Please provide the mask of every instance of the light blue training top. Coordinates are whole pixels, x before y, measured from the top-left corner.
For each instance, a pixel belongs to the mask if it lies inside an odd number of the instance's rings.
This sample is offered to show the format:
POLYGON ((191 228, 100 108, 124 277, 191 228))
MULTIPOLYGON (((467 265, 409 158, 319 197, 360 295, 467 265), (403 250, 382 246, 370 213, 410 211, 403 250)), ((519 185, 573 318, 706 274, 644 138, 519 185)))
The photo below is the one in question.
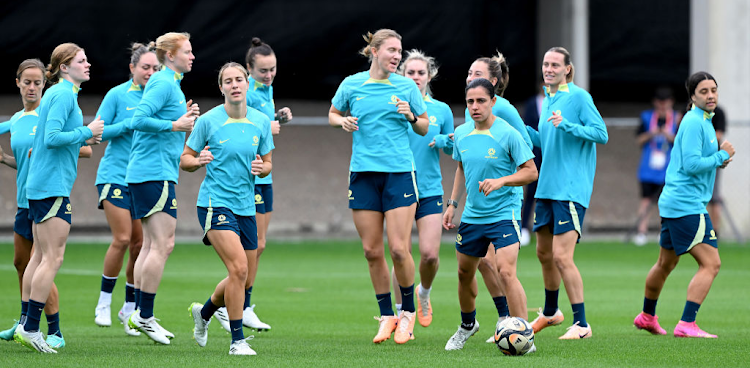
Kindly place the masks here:
POLYGON ((26 194, 26 184, 29 168, 29 151, 32 147, 37 127, 38 119, 38 113, 39 107, 35 110, 27 112, 22 110, 14 114, 9 121, 0 124, 0 134, 4 134, 10 131, 11 137, 10 142, 12 151, 16 161, 16 168, 17 208, 28 209, 28 200, 26 194))
POLYGON ((394 73, 389 74, 388 79, 378 80, 371 78, 367 70, 347 77, 341 84, 332 100, 333 107, 343 112, 350 111, 351 116, 358 118, 358 130, 352 132, 353 139, 350 172, 376 172, 397 173, 414 171, 413 155, 409 147, 408 131, 412 129, 405 117, 397 112, 396 104, 399 99, 409 103, 412 113, 418 116, 426 112, 426 106, 419 90, 413 80, 394 73))
POLYGON ((209 151, 214 155, 214 160, 206 165, 206 175, 200 187, 196 206, 208 208, 224 207, 241 216, 255 216, 255 176, 251 174, 251 163, 258 154, 262 156, 268 154, 274 147, 269 120, 265 115, 254 109, 248 108, 244 119, 233 119, 229 117, 223 105, 219 105, 199 117, 186 145, 196 152, 201 152, 205 146, 209 146, 209 151))
MULTIPOLYGON (((247 106, 255 109, 266 115, 270 121, 276 120, 275 113, 275 103, 273 97, 273 87, 264 84, 254 80, 251 77, 253 84, 250 88, 247 94, 247 106)), ((272 173, 264 178, 256 177, 255 184, 272 184, 272 173)))
POLYGON ((463 124, 455 130, 455 145, 452 158, 462 163, 464 172, 467 199, 462 215, 461 222, 471 224, 489 224, 498 222, 502 220, 520 220, 521 203, 523 199, 523 192, 519 193, 512 187, 503 187, 492 192, 486 197, 479 189, 479 182, 488 179, 495 179, 514 174, 519 166, 534 158, 532 151, 524 141, 520 133, 503 121, 497 118, 488 130, 477 130, 473 120, 463 124))
POLYGON ((421 136, 412 130, 408 132, 410 147, 415 159, 418 189, 420 199, 433 196, 443 196, 442 178, 440 164, 440 150, 451 156, 453 152, 453 140, 447 136, 454 131, 454 121, 452 111, 448 105, 425 94, 424 99, 429 119, 429 130, 425 136, 421 136), (435 143, 433 147, 428 146, 434 139, 435 143))
POLYGON ((664 218, 677 218, 690 215, 707 213, 706 207, 712 196, 717 168, 730 158, 727 152, 719 149, 719 144, 711 120, 714 115, 694 106, 682 119, 675 140, 666 174, 665 185, 658 202, 660 216, 664 218))
POLYGON ((592 191, 596 167, 596 144, 606 144, 608 140, 607 128, 589 93, 571 83, 559 84, 558 91, 551 96, 546 86, 539 123, 539 132, 527 126, 530 137, 534 145, 541 148, 543 157, 535 198, 575 202, 588 209, 592 191), (564 118, 557 128, 549 119, 554 111, 564 118))
POLYGON ((109 90, 96 113, 105 123, 102 140, 109 140, 105 153, 99 164, 95 184, 112 184, 127 185, 125 179, 133 138, 133 132, 127 126, 134 115, 138 104, 143 96, 143 89, 131 79, 109 90))
POLYGON ((42 98, 38 111, 39 117, 33 143, 26 188, 27 199, 38 200, 54 197, 69 197, 75 180, 77 176, 77 167, 80 149, 87 139, 93 136, 91 130, 84 126, 82 113, 77 100, 79 89, 71 82, 61 78, 58 83, 49 88, 42 98))
POLYGON ((128 129, 135 130, 133 137, 132 147, 125 178, 126 183, 142 183, 150 181, 167 181, 178 182, 179 159, 184 147, 185 137, 185 132, 172 132, 172 122, 177 120, 187 112, 185 96, 180 87, 180 83, 184 76, 164 66, 161 71, 153 74, 145 87, 142 98, 138 104, 133 117, 127 124, 128 129))

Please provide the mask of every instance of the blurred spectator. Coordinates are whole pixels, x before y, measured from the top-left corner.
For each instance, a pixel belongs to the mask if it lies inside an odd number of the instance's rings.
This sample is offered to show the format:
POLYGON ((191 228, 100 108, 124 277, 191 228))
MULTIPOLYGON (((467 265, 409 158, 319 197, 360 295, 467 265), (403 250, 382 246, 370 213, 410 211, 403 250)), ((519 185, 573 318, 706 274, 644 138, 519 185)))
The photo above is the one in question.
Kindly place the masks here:
MULTIPOLYGON (((537 186, 537 180, 525 186, 522 214, 522 226, 520 242, 521 246, 529 245, 530 240, 530 231, 533 224, 533 214, 535 203, 535 194, 537 186)), ((524 105, 523 118, 525 124, 537 130, 544 96, 542 91, 543 83, 539 83, 536 95, 528 99, 524 105)), ((542 156, 540 147, 534 147, 532 152, 535 156, 534 160, 538 171, 541 166, 542 156)))
MULTIPOLYGON (((709 202, 707 208, 709 215, 716 233, 720 233, 721 229, 721 206, 723 206, 723 199, 720 193, 720 179, 721 169, 717 169, 717 170, 712 199, 709 202)), ((718 146, 720 146, 724 139, 724 135, 726 131, 726 115, 718 105, 714 111, 715 114, 712 120, 713 125, 716 132, 717 142, 718 146)))
POLYGON ((633 240, 636 245, 641 246, 647 242, 648 221, 651 205, 656 203, 665 183, 666 170, 669 162, 671 149, 675 136, 681 115, 673 109, 674 105, 672 90, 665 87, 656 89, 653 101, 654 109, 641 112, 641 122, 636 133, 636 142, 641 148, 641 158, 637 176, 641 186, 641 199, 638 211, 637 234, 633 240))

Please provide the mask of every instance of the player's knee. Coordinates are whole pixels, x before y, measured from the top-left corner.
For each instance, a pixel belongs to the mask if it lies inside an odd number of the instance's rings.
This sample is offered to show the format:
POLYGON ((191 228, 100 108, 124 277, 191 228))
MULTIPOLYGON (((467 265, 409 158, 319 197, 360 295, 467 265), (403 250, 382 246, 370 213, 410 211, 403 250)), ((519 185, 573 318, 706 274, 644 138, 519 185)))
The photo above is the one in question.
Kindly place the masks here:
POLYGON ((513 270, 501 268, 502 269, 498 270, 498 275, 501 280, 506 284, 516 278, 516 274, 513 270))
POLYGON ((458 274, 459 282, 463 284, 469 284, 473 281, 474 275, 470 270, 463 268, 459 267, 458 270, 458 274))
POLYGON ((401 247, 397 248, 392 248, 390 254, 391 252, 391 258, 394 263, 401 263, 407 260, 407 258, 411 258, 411 254, 405 248, 401 247))
POLYGON ((246 259, 240 259, 242 258, 234 260, 227 265, 228 272, 228 276, 233 279, 237 280, 243 283, 246 281, 248 273, 247 267, 247 263, 246 259))
POLYGON ((29 262, 29 259, 22 257, 14 256, 13 262, 14 266, 17 271, 18 274, 22 276, 29 262))
POLYGON ((573 259, 565 254, 555 254, 551 257, 556 267, 561 271, 573 266, 573 259))
POLYGON ((551 250, 543 249, 539 248, 538 246, 536 250, 537 258, 543 263, 548 263, 553 261, 553 254, 551 250))
POLYGON ((384 258, 383 249, 365 248, 364 251, 365 258, 369 261, 377 261, 384 258))
POLYGON ((123 251, 128 248, 131 242, 130 235, 125 233, 121 233, 119 234, 113 234, 113 241, 111 246, 117 249, 118 250, 123 251))
POLYGON ((479 263, 478 266, 478 270, 483 273, 487 271, 492 271, 495 267, 495 265, 491 263, 488 259, 484 258, 482 258, 479 263))
POLYGON ((421 264, 431 268, 437 268, 439 264, 439 257, 437 253, 424 253, 421 257, 421 261, 420 259, 421 264))

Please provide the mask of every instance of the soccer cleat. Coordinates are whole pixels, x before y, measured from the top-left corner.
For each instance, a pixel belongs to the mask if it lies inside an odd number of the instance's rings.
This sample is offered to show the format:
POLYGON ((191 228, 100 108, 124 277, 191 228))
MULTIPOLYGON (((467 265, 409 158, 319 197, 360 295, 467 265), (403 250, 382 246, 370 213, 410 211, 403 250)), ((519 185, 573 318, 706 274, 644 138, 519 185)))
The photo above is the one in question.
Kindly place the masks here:
POLYGON ((416 292, 417 298, 417 312, 418 320, 421 326, 427 327, 431 324, 432 320, 432 312, 431 303, 429 297, 424 301, 420 296, 420 291, 421 285, 419 285, 416 292))
POLYGON ((403 344, 410 340, 414 340, 413 330, 416 317, 416 313, 414 312, 402 311, 399 317, 398 323, 394 335, 394 341, 398 344, 403 344))
POLYGON ((533 342, 531 348, 523 355, 530 354, 531 354, 537 351, 536 345, 533 342))
POLYGON ((208 328, 211 320, 207 321, 202 318, 201 311, 204 305, 197 303, 192 303, 188 309, 191 314, 194 323, 194 327, 193 331, 196 342, 200 347, 205 347, 207 341, 208 333, 208 328))
POLYGON ((635 245, 640 247, 646 245, 647 241, 648 241, 647 238, 646 234, 642 233, 639 233, 634 237, 633 242, 635 245))
POLYGON ((37 351, 43 353, 52 353, 54 354, 58 352, 51 348, 44 339, 41 331, 31 332, 26 332, 23 325, 18 325, 14 333, 14 340, 29 348, 37 351))
POLYGON ((56 349, 65 347, 65 342, 64 337, 59 336, 55 335, 57 334, 47 335, 46 343, 52 348, 56 349))
POLYGON ((652 316, 642 311, 634 320, 634 325, 639 329, 645 330, 655 335, 666 335, 666 331, 659 325, 658 320, 658 316, 652 316))
POLYGON ((561 311, 558 308, 554 315, 550 317, 543 315, 541 307, 538 312, 538 317, 534 320, 531 323, 534 333, 537 333, 543 329, 550 326, 555 326, 560 324, 564 321, 564 317, 561 311))
POLYGON ((567 328, 567 332, 558 339, 577 339, 592 338, 592 330, 590 325, 586 327, 580 327, 578 321, 571 326, 567 328))
MULTIPOLYGON (((485 342, 488 343, 495 343, 495 337, 493 333, 485 342)), ((510 316, 502 316, 504 317, 499 317, 496 326, 501 322, 510 316)))
POLYGON ((141 334, 138 330, 131 328, 128 324, 128 320, 130 316, 133 312, 129 313, 131 314, 127 314, 121 310, 118 313, 118 318, 120 321, 124 326, 124 330, 127 335, 132 336, 140 336, 141 334))
MULTIPOLYGON (((445 346, 445 350, 451 351, 452 350, 459 350, 463 348, 467 340, 476 333, 479 329, 479 323, 475 319, 472 329, 468 330, 460 326, 459 326, 458 330, 454 333, 448 341, 445 346)), ((494 336, 493 341, 494 343, 494 336)))
POLYGON ((247 327, 255 329, 259 331, 270 330, 271 326, 261 321, 260 321, 258 317, 254 311, 255 303, 251 307, 244 309, 243 314, 243 325, 247 327))
POLYGON ((229 355, 258 355, 250 346, 246 341, 253 339, 255 336, 250 336, 242 340, 233 341, 230 346, 229 355))
POLYGON ((700 329, 695 322, 685 322, 681 320, 674 329, 674 337, 684 337, 707 338, 717 338, 717 335, 710 334, 700 329))
POLYGON ((396 329, 398 322, 398 317, 390 315, 392 316, 387 316, 375 317, 373 318, 379 321, 379 327, 377 335, 373 339, 373 343, 380 343, 388 339, 390 339, 391 335, 396 329))
MULTIPOLYGON (((213 317, 218 320, 220 324, 226 331, 231 333, 231 331, 229 323, 228 314, 225 306, 220 308, 219 307, 215 313, 214 313, 213 317)), ((243 316, 244 318, 244 314, 243 312, 243 316)))
MULTIPOLYGON (((161 330, 161 331, 168 339, 172 339, 175 337, 174 334, 167 330, 162 327, 161 325, 157 324, 157 325, 161 330)), ((159 320, 157 319, 156 319, 157 321, 159 320)))
POLYGON ((157 322, 156 318, 152 316, 152 317, 145 319, 141 318, 139 313, 132 313, 128 321, 128 324, 130 328, 136 329, 146 334, 149 338, 158 343, 169 345, 170 341, 163 331, 166 331, 157 322))
POLYGON ((19 321, 15 321, 14 325, 9 329, 0 332, 0 339, 7 341, 9 341, 13 340, 15 331, 19 324, 19 321))
POLYGON ((109 305, 98 305, 95 310, 95 322, 98 326, 105 327, 111 327, 111 311, 109 305))

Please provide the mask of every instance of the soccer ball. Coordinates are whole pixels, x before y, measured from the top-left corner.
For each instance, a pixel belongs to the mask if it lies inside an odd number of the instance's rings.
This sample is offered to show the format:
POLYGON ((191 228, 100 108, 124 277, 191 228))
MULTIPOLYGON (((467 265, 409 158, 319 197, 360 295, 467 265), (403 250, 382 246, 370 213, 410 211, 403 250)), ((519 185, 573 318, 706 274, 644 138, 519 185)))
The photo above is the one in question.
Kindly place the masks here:
POLYGON ((509 317, 497 323, 494 337, 496 345, 506 355, 522 355, 528 352, 531 348, 534 342, 534 333, 531 325, 524 319, 517 317, 509 317))

